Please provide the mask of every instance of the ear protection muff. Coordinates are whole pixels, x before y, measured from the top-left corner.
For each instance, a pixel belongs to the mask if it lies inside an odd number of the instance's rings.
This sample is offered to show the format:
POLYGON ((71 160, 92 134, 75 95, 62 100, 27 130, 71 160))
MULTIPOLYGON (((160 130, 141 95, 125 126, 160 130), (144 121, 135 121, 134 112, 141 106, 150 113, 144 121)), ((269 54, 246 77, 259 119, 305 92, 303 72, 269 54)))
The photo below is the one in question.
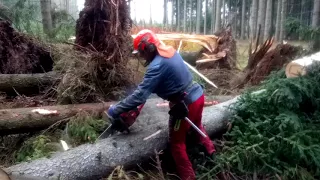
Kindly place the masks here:
POLYGON ((148 41, 148 36, 144 36, 146 37, 143 37, 139 43, 138 48, 139 52, 142 53, 148 52, 149 53, 153 53, 156 49, 155 45, 148 42, 147 39, 148 41))

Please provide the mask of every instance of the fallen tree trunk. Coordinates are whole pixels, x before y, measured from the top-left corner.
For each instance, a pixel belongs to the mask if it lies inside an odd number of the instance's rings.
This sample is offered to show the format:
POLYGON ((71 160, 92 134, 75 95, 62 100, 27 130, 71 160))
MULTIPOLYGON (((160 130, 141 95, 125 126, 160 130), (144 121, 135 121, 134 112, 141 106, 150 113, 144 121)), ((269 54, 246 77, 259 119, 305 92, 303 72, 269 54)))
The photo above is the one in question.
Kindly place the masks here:
MULTIPOLYGON (((76 114, 81 111, 85 111, 91 113, 96 113, 100 114, 110 106, 111 104, 116 102, 107 102, 105 103, 89 103, 85 104, 65 105, 50 106, 36 107, 20 108, 12 109, 4 109, 0 110, 1 117, 0 122, 0 135, 4 135, 20 133, 24 133, 31 132, 44 129, 59 121, 68 119, 76 114), (50 113, 48 114, 41 114, 39 113, 50 113)), ((219 96, 215 97, 206 97, 206 99, 213 99, 219 102, 223 102, 233 98, 233 96, 219 96)), ((168 106, 167 102, 162 100, 158 100, 163 103, 156 104, 159 106, 168 106)), ((214 104, 214 102, 210 100, 205 102, 205 106, 209 106, 214 104)))
POLYGON ((309 56, 303 57, 292 61, 286 65, 285 74, 286 72, 286 77, 289 78, 296 77, 300 75, 305 75, 306 73, 306 68, 316 61, 320 61, 320 52, 316 53, 315 53, 309 56))
POLYGON ((12 95, 23 94, 28 95, 33 94, 37 94, 41 88, 42 87, 47 86, 52 84, 56 81, 60 81, 60 75, 55 72, 51 71, 53 72, 44 73, 32 74, 0 74, 0 91, 7 93, 7 95, 12 95))
POLYGON ((6 109, 0 110, 1 117, 0 124, 0 135, 3 135, 19 133, 30 132, 44 129, 59 121, 64 120, 71 117, 75 115, 81 111, 84 111, 90 113, 101 113, 108 108, 112 102, 106 103, 93 103, 87 104, 65 105, 52 106, 36 107, 22 108, 10 109, 6 109))
MULTIPOLYGON (((83 179, 99 179, 109 174, 118 165, 122 165, 127 168, 133 167, 137 164, 147 161, 154 155, 154 150, 158 150, 165 149, 167 144, 168 132, 167 124, 168 118, 168 107, 157 107, 156 104, 162 102, 158 98, 148 100, 137 121, 131 128, 131 134, 127 135, 123 134, 115 135, 109 138, 98 141, 94 144, 85 144, 64 152, 57 153, 48 159, 44 158, 15 165, 4 170, 10 174, 23 174, 40 177, 48 179, 60 178, 65 180, 72 179, 82 180, 83 179), (153 134, 155 136, 149 136, 153 134)), ((214 106, 205 107, 203 114, 203 122, 209 135, 213 135, 218 132, 226 128, 230 111, 226 108, 238 99, 236 98, 214 106)))

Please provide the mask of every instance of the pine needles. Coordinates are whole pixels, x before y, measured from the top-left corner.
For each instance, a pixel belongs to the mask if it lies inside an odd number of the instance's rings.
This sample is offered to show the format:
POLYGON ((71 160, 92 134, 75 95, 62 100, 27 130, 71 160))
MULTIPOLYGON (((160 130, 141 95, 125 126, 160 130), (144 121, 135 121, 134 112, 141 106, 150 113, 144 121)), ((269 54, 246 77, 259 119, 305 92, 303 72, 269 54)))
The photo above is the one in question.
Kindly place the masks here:
POLYGON ((264 93, 253 95, 248 92, 242 95, 239 100, 232 108, 234 111, 234 115, 231 120, 233 126, 232 130, 225 135, 226 142, 218 156, 214 166, 208 170, 201 169, 198 171, 200 179, 206 179, 209 177, 214 177, 219 174, 223 174, 228 179, 234 179, 235 175, 251 179, 257 178, 262 179, 270 178, 275 179, 319 179, 320 175, 320 115, 320 63, 318 63, 307 70, 308 74, 302 77, 287 79, 282 72, 270 76, 262 85, 259 89, 265 89, 264 93))

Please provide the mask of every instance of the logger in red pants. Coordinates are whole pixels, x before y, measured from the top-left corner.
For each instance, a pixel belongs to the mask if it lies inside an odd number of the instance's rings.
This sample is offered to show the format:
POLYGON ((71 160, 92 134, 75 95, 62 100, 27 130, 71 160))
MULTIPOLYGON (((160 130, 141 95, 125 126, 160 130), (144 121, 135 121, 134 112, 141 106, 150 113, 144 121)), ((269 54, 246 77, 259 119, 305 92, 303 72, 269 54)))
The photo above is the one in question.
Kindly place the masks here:
MULTIPOLYGON (((191 180, 195 179, 195 174, 193 170, 192 165, 188 157, 186 150, 186 136, 191 127, 189 123, 184 120, 183 117, 187 116, 194 124, 206 134, 207 134, 201 123, 204 100, 203 89, 199 84, 193 81, 192 75, 183 61, 182 57, 170 46, 163 45, 154 33, 149 30, 141 30, 134 39, 134 53, 137 53, 146 60, 145 66, 148 66, 143 80, 132 94, 108 109, 108 115, 115 123, 114 127, 121 131, 126 129, 120 121, 120 114, 127 112, 146 102, 147 99, 151 93, 156 93, 160 98, 170 101, 169 135, 170 149, 175 161, 179 177, 183 180, 191 180)), ((196 134, 201 144, 205 146, 207 156, 213 156, 215 152, 214 146, 209 137, 203 138, 200 134, 196 134)))

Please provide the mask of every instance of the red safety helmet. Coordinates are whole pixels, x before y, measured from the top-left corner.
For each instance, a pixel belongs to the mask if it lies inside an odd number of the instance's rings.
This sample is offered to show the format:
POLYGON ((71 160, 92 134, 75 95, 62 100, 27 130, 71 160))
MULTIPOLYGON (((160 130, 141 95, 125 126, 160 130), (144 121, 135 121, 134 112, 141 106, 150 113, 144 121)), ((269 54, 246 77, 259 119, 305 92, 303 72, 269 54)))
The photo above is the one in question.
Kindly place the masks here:
POLYGON ((134 47, 134 51, 131 53, 135 53, 134 54, 139 52, 139 50, 141 51, 149 44, 153 44, 157 49, 159 54, 164 57, 169 58, 170 58, 174 55, 175 51, 175 50, 173 47, 162 44, 160 40, 156 35, 155 33, 150 30, 146 29, 144 29, 139 32, 138 33, 134 39, 134 43, 133 41, 134 47))

